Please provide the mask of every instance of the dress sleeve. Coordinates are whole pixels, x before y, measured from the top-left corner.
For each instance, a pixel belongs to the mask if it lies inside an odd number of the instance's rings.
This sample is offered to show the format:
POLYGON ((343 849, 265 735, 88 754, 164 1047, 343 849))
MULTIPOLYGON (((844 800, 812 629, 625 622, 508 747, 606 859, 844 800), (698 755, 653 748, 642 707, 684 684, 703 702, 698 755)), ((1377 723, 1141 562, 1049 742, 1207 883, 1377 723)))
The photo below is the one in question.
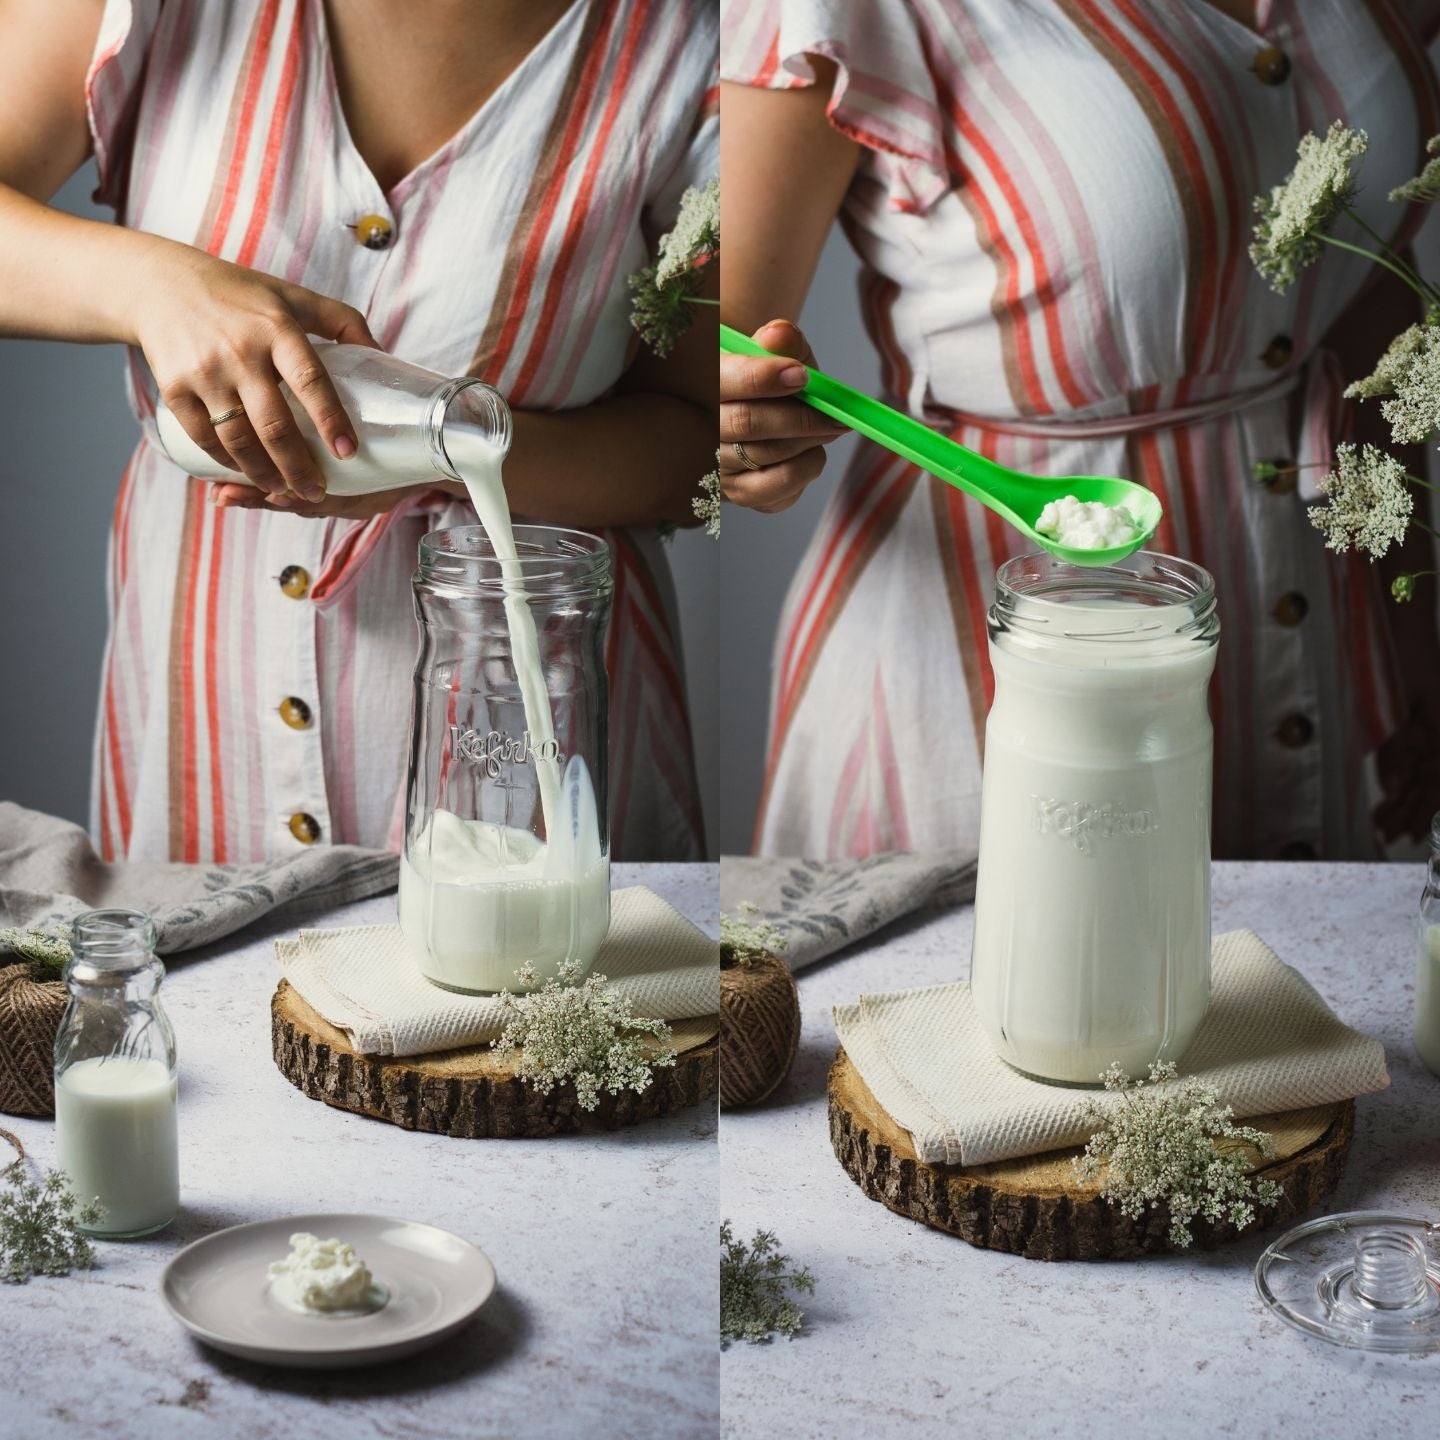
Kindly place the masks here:
POLYGON ((940 67, 910 0, 858 3, 854 0, 722 0, 721 76, 724 81, 770 89, 795 89, 817 83, 810 55, 832 60, 838 69, 826 113, 833 127, 874 153, 873 170, 883 183, 892 209, 923 214, 955 184, 945 159, 945 87, 940 67))
POLYGON ((151 41, 158 25, 163 0, 106 0, 95 48, 85 79, 87 116, 99 177, 94 200, 118 209, 123 202, 135 124, 151 41))

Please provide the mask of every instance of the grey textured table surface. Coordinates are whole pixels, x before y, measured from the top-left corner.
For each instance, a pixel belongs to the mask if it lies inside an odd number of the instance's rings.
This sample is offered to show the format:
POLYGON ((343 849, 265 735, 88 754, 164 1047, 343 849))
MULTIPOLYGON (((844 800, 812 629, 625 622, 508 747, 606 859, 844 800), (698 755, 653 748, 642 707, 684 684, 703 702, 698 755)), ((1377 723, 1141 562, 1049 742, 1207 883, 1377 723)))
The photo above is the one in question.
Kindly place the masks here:
MULTIPOLYGON (((177 1032, 180 1060, 183 1215, 169 1232, 144 1242, 103 1245, 97 1271, 0 1288, 4 1370, 0 1391, 0 1436, 21 1440, 243 1436, 247 1440, 312 1435, 447 1440, 469 1437, 710 1437, 718 1429, 715 1111, 707 1104, 629 1131, 537 1141, 465 1141, 411 1133, 307 1100, 281 1077, 270 1059, 269 1000, 279 977, 271 943, 276 931, 175 961, 163 992, 177 1032), (472 1326, 430 1352, 388 1369, 321 1375, 275 1370, 225 1358, 194 1343, 163 1308, 156 1285, 164 1264, 184 1244, 232 1223, 321 1209, 354 1209, 427 1221, 471 1239, 489 1254, 499 1271, 499 1291, 472 1326)), ((718 931, 718 866, 616 866, 615 884, 646 883, 712 935, 718 931)), ((323 924, 392 920, 390 895, 335 911, 323 924)), ((40 1163, 54 1158, 52 1126, 6 1118, 40 1163)))
MULTIPOLYGON (((726 1112, 721 1133, 723 1211, 746 1237, 758 1226, 777 1229, 785 1251, 816 1274, 817 1293, 805 1303, 807 1330, 795 1341, 731 1348, 721 1357, 723 1433, 734 1440, 850 1436, 1104 1437, 1432 1437, 1440 1432, 1440 1355, 1418 1359, 1353 1354, 1305 1337, 1264 1312, 1253 1290, 1252 1266, 1274 1231, 1213 1254, 1130 1263, 1043 1264, 983 1250, 900 1217, 865 1197, 835 1161, 828 1142, 824 1080, 837 1044, 829 1010, 861 993, 948 981, 967 975, 972 912, 967 908, 913 922, 800 975, 804 1028, 797 1064, 773 1104, 758 1112, 726 1112)), ((1423 1069, 1412 1049, 1413 924, 1424 873, 1420 866, 1220 864, 1214 878, 1216 930, 1250 927, 1307 976, 1344 1020, 1383 1040, 1392 1087, 1358 1102, 1356 1134, 1345 1175, 1325 1210, 1382 1209, 1440 1218, 1440 1081, 1423 1069)))

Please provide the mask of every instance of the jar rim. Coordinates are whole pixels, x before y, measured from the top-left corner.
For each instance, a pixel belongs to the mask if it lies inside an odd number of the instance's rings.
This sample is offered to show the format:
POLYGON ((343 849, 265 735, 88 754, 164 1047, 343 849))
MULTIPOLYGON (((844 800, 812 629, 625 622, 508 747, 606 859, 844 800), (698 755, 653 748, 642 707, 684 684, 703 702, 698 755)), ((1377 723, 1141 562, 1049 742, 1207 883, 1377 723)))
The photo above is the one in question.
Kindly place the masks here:
POLYGON ((512 527, 518 557, 512 561, 500 561, 483 526, 478 524, 452 527, 430 532, 420 539, 418 567, 413 578, 416 586, 458 594, 502 596, 518 582, 531 598, 552 598, 603 593, 610 586, 610 545, 603 536, 576 529, 521 523, 512 527))
POLYGON ((1159 552, 1139 551, 1111 566, 1079 567, 1037 550, 1005 561, 996 572, 995 598, 989 612, 991 639, 1005 633, 1024 637, 1027 643, 1102 643, 1142 647, 1149 653, 1157 647, 1171 649, 1175 642, 1214 644, 1219 634, 1214 578, 1198 564, 1159 552))
POLYGON ((157 939, 156 926, 147 913, 121 908, 109 908, 83 912, 71 921, 71 944, 73 959, 95 969, 122 967, 140 958, 147 959, 153 954, 157 939))

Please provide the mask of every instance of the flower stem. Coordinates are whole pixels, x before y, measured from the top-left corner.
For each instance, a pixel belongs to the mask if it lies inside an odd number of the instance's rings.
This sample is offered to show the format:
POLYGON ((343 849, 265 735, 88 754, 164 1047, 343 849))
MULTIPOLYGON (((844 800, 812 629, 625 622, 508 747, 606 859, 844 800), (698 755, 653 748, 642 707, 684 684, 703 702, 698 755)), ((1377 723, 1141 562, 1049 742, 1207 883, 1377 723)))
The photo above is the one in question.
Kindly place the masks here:
POLYGON ((1435 304, 1437 298, 1434 292, 1406 266, 1393 262, 1382 255, 1318 231, 1315 237, 1329 245, 1369 259, 1389 270, 1413 290, 1422 301, 1435 304))
POLYGON ((1343 207, 1344 213, 1378 244, 1383 252, 1390 257, 1410 278, 1410 283, 1424 299, 1428 299, 1430 303, 1440 303, 1440 292, 1431 285, 1381 236, 1363 219, 1353 207, 1347 205, 1343 207))

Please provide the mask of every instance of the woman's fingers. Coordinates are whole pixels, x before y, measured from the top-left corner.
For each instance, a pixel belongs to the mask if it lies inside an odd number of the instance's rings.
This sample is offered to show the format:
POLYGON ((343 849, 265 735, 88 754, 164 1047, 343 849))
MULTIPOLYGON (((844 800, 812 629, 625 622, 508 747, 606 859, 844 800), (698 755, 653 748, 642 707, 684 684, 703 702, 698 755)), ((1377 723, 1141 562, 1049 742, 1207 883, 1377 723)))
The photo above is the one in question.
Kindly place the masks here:
POLYGON ((720 358, 720 396, 722 403, 792 396, 807 384, 808 374, 804 366, 780 356, 762 357, 722 354, 720 358))
POLYGON ((805 438, 808 444, 831 440, 847 432, 846 428, 807 404, 792 400, 742 400, 720 406, 720 440, 725 443, 741 442, 748 446, 755 441, 805 438))
POLYGON ((307 334, 311 334, 340 343, 359 344, 375 348, 381 348, 371 333, 364 315, 355 307, 299 286, 285 286, 281 294, 307 334))
POLYGON ((270 465, 283 477, 285 488, 305 499, 314 501, 324 497, 324 482, 289 407, 275 382, 253 374, 240 391, 250 429, 242 443, 245 455, 236 451, 236 444, 220 426, 222 438, 244 468, 247 457, 253 466, 270 465))
POLYGON ((342 460, 356 454, 357 444, 353 426, 328 373, 304 333, 295 328, 282 331, 273 342, 272 356, 276 370, 309 415, 319 435, 333 454, 342 460))
POLYGON ((213 460, 229 469, 239 469, 238 464, 221 441, 210 419, 211 415, 221 411, 211 411, 197 394, 187 388, 172 387, 162 398, 191 440, 213 460))
MULTIPOLYGON (((756 467, 767 468, 781 464, 815 447, 817 439, 813 436, 797 437, 777 440, 733 442, 721 445, 719 462, 722 471, 737 473, 755 472, 756 467), (737 452, 737 445, 751 463, 747 465, 737 452)), ((834 434, 826 434, 819 442, 823 444, 834 438, 834 434)))
POLYGON ((811 446, 786 462, 767 466, 760 470, 721 471, 722 496, 733 503, 766 513, 773 513, 790 507, 819 475, 825 465, 825 452, 820 446, 811 446))
POLYGON ((215 434, 230 456, 230 466, 244 474, 251 484, 265 494, 283 491, 286 483, 257 434, 246 401, 238 390, 209 390, 205 396, 211 417, 224 416, 214 427, 215 434))

